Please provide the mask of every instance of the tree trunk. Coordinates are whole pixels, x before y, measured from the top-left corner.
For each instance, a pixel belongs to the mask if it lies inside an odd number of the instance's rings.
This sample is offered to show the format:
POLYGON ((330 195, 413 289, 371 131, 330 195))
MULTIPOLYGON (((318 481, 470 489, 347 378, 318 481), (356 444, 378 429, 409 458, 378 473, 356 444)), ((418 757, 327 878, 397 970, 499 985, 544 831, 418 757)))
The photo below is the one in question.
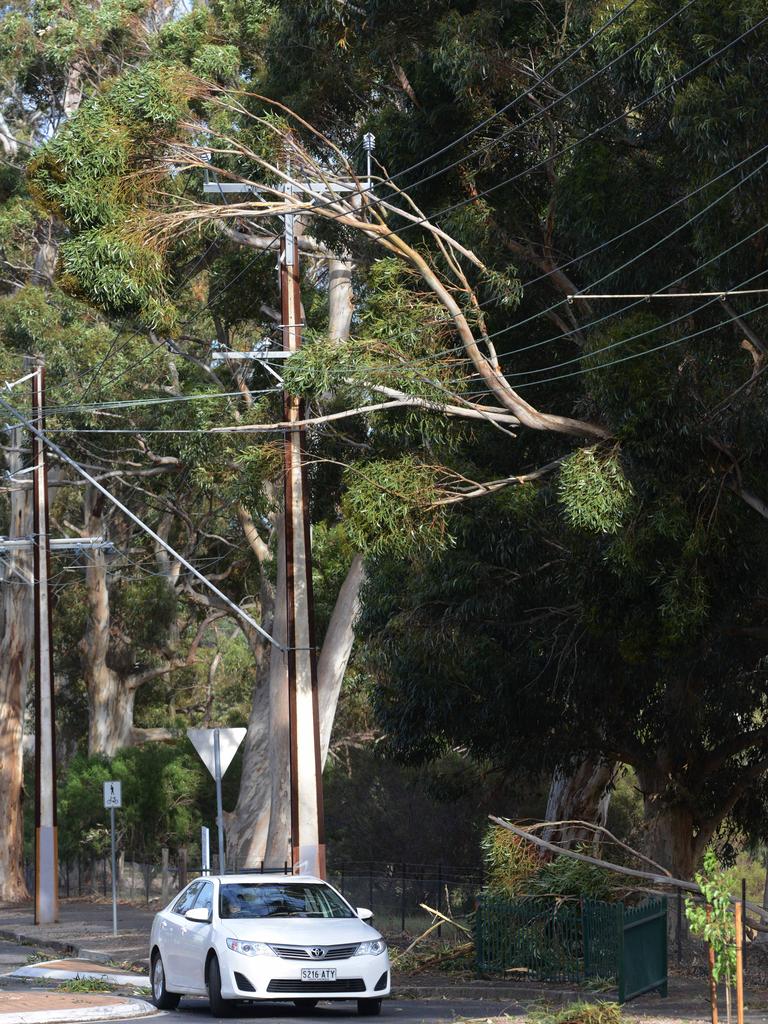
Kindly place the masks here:
POLYGON ((84 61, 75 61, 68 72, 62 103, 63 112, 66 118, 71 118, 78 110, 81 104, 83 96, 83 74, 85 67, 84 61))
POLYGON ((680 802, 675 803, 665 798, 666 782, 661 772, 636 769, 639 783, 644 802, 644 817, 641 847, 643 853, 660 866, 666 869, 675 877, 686 880, 692 879, 700 858, 711 838, 711 833, 697 829, 693 810, 680 802))
MULTIPOLYGON (((27 678, 29 673, 33 646, 32 584, 33 578, 32 549, 7 554, 1 564, 3 585, 0 612, 0 819, 3 824, 0 846, 0 900, 17 903, 29 897, 23 871, 23 723, 27 678)), ((10 495, 10 518, 8 534, 10 538, 23 538, 32 536, 32 487, 20 485, 13 486, 10 495)), ((9 435, 8 469, 12 475, 22 467, 21 449, 22 432, 15 428, 9 435)))
POLYGON ((318 691, 321 765, 325 766, 339 697, 344 676, 351 652, 354 639, 354 623, 359 611, 359 596, 364 576, 363 557, 356 553, 338 595, 324 640, 318 663, 318 691))
MULTIPOLYGON (((616 764, 586 759, 565 769, 557 768, 553 774, 549 792, 545 816, 547 822, 579 820, 602 826, 606 824, 611 792, 611 785, 616 764)), ((596 837, 587 829, 571 826, 560 828, 551 828, 543 831, 542 838, 571 850, 582 842, 590 842, 596 837)))
MULTIPOLYGON (((269 794, 269 824, 264 858, 270 866, 276 867, 291 859, 289 776, 290 750, 289 702, 288 687, 288 668, 286 655, 273 645, 270 655, 269 690, 269 749, 267 763, 269 794)), ((279 521, 278 526, 277 562, 273 635, 280 644, 287 644, 287 602, 285 552, 285 533, 279 521)))
MULTIPOLYGON (((254 631, 248 637, 256 666, 256 678, 244 747, 241 777, 237 804, 233 813, 228 816, 228 843, 240 868, 256 868, 265 860, 271 802, 269 763, 271 740, 270 701, 270 652, 261 636, 254 631)), ((264 562, 270 559, 269 552, 261 549, 262 576, 260 591, 261 615, 264 628, 274 636, 282 628, 280 622, 275 623, 275 592, 264 569, 264 562)), ((252 537, 248 543, 254 547, 252 537)), ((263 544, 259 537, 258 544, 263 544)))
POLYGON ((348 260, 330 259, 328 263, 329 283, 329 314, 328 335, 330 340, 343 341, 349 337, 354 309, 352 282, 352 265, 348 260))
MULTIPOLYGON (((106 556, 104 550, 94 549, 86 565, 85 576, 87 594, 88 618, 85 635, 80 644, 83 661, 83 670, 89 705, 88 754, 102 754, 111 758, 121 749, 146 742, 168 740, 173 737, 168 729, 142 729, 134 727, 134 707, 136 692, 140 684, 165 671, 161 669, 125 676, 109 665, 111 614, 106 556)), ((103 496, 89 485, 85 494, 85 535, 100 535, 103 529, 103 496)), ((170 661, 169 668, 177 663, 170 661)))
MULTIPOLYGON (((110 637, 110 604, 106 556, 103 550, 95 549, 86 563, 85 576, 87 594, 88 618, 85 635, 80 645, 83 658, 84 677, 89 701, 89 720, 88 741, 90 754, 103 754, 111 758, 121 747, 128 745, 133 722, 134 693, 125 691, 120 677, 108 664, 110 637)), ((94 488, 87 486, 85 494, 85 535, 99 535, 102 531, 103 498, 94 488)))

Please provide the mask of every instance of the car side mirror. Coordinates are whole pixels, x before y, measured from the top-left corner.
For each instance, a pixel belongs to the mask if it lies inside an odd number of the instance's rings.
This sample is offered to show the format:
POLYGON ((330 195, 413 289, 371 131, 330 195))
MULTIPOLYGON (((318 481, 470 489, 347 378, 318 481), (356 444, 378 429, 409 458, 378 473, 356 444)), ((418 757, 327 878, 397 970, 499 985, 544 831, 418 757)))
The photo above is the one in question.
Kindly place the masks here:
POLYGON ((356 910, 357 916, 363 921, 371 921, 374 917, 372 910, 365 908, 358 907, 356 910))
POLYGON ((185 913, 185 918, 190 921, 196 923, 209 923, 211 920, 211 915, 210 911, 202 907, 192 908, 185 913))

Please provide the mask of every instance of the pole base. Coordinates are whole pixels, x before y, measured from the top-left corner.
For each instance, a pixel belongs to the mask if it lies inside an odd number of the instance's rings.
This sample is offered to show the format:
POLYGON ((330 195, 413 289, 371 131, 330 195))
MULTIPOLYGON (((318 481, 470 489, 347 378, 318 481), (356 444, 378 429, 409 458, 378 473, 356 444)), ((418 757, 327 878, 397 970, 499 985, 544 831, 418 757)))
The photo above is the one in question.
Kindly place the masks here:
POLYGON ((36 829, 35 913, 35 924, 49 924, 58 921, 59 906, 58 901, 58 826, 41 826, 36 829))

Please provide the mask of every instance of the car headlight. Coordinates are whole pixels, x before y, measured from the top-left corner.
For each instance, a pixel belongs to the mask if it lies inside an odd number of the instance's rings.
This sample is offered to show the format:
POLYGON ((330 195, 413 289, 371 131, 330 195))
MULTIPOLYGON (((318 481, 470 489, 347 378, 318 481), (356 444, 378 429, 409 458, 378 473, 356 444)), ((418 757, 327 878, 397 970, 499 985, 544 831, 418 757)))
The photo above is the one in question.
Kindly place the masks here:
POLYGON ((272 949, 265 943, 248 941, 231 938, 226 938, 226 944, 229 949, 242 954, 250 956, 268 955, 273 956, 275 955, 272 949))
POLYGON ((356 951, 355 955, 377 955, 386 951, 386 942, 382 939, 378 939, 360 943, 356 951))

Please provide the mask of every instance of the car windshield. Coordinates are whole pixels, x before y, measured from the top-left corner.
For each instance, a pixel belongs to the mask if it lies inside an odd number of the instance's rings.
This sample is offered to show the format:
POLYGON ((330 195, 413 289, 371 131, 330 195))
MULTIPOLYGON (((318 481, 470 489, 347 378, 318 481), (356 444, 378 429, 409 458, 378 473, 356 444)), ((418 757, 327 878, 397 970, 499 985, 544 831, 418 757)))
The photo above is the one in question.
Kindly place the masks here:
POLYGON ((220 918, 225 919, 239 919, 276 917, 325 918, 351 918, 356 915, 332 888, 320 883, 266 883, 234 883, 222 884, 220 890, 220 918))

